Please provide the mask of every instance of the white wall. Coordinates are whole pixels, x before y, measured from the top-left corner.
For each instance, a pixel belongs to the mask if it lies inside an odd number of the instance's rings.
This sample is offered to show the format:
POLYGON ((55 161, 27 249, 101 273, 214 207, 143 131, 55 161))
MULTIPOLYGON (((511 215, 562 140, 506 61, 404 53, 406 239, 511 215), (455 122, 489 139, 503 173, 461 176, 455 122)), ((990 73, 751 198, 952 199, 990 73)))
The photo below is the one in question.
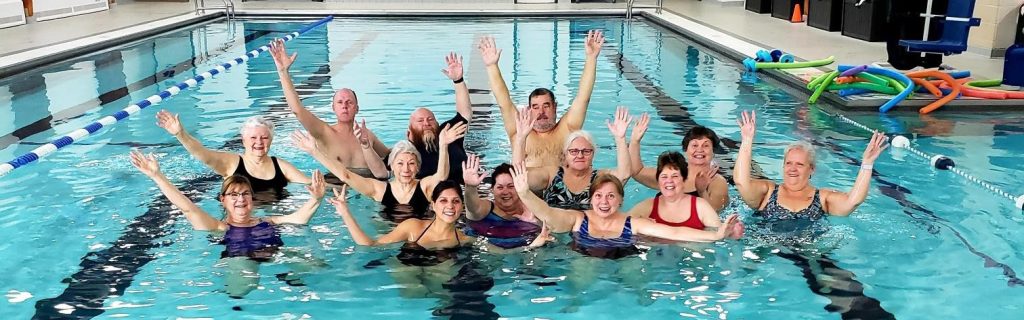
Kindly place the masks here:
POLYGON ((41 21, 95 12, 109 10, 108 0, 33 0, 35 21, 41 21))
POLYGON ((27 23, 24 14, 24 10, 21 0, 0 0, 0 28, 10 27, 27 23))

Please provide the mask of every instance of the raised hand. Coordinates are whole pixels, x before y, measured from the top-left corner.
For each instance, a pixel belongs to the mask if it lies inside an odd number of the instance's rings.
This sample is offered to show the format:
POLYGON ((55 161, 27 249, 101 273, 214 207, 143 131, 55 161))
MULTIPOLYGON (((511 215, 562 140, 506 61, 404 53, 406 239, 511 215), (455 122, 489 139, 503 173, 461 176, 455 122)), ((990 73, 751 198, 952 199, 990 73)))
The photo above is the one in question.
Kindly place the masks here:
POLYGON ((297 52, 292 54, 290 57, 287 55, 283 39, 278 38, 271 41, 270 46, 270 53, 275 63, 276 67, 278 71, 284 71, 288 70, 295 60, 297 56, 297 52))
POLYGON ((882 133, 875 131, 872 136, 871 140, 864 151, 863 156, 862 163, 866 165, 873 165, 873 164, 883 150, 889 146, 888 142, 888 137, 882 133))
POLYGON ((462 57, 451 51, 445 58, 445 60, 447 67, 441 70, 447 77, 453 81, 456 81, 463 78, 464 69, 463 68, 462 57))
POLYGON ((741 118, 736 120, 740 127, 742 140, 752 142, 754 138, 756 131, 756 113, 752 111, 748 113, 746 110, 741 113, 741 118))
POLYGON ((529 135, 533 130, 534 125, 536 121, 535 117, 533 117, 529 111, 528 107, 523 110, 519 111, 518 115, 516 119, 516 137, 521 139, 529 135))
POLYGON ((467 156, 467 160, 462 163, 463 180, 466 186, 479 186, 482 182, 484 174, 480 169, 480 165, 479 158, 477 155, 469 153, 467 156))
POLYGON ((516 191, 521 194, 527 192, 531 192, 530 189, 526 166, 522 161, 518 163, 514 164, 511 173, 516 191))
POLYGON ((496 47, 495 42, 493 37, 489 36, 485 36, 481 38, 478 48, 481 54, 481 57, 486 66, 496 65, 500 58, 501 50, 496 47))
POLYGON ((312 154, 317 151, 317 144, 315 140, 308 132, 297 130, 295 130, 291 135, 292 142, 294 146, 307 153, 312 154))
POLYGON ((151 178, 161 174, 159 164, 158 162, 153 154, 145 155, 137 150, 132 150, 130 153, 130 163, 145 175, 151 178))
POLYGON ((613 121, 606 120, 606 124, 609 130, 613 135, 617 139, 624 139, 630 122, 632 121, 632 117, 628 113, 628 109, 623 106, 619 106, 616 111, 615 117, 613 121))
POLYGON ((468 124, 464 122, 460 122, 452 126, 446 125, 441 131, 439 135, 439 142, 440 146, 446 146, 458 139, 463 138, 467 132, 468 124))
POLYGON ((347 192, 347 184, 343 184, 339 192, 339 188, 333 188, 334 197, 328 197, 327 201, 336 207, 337 210, 340 214, 343 207, 347 209, 347 200, 346 196, 347 192))
POLYGON ((177 136, 183 129, 177 114, 173 114, 165 110, 161 110, 156 114, 157 122, 158 126, 165 129, 169 134, 177 136))
POLYGON ((370 133, 366 126, 365 119, 362 119, 361 123, 356 123, 354 127, 353 132, 360 144, 364 148, 368 148, 371 146, 369 136, 370 138, 370 133))
POLYGON ((713 177, 718 174, 719 166, 716 164, 712 164, 707 167, 699 169, 694 180, 695 186, 698 192, 708 190, 713 177))
POLYGON ((603 32, 600 30, 590 30, 588 33, 585 44, 585 51, 587 56, 596 58, 598 55, 603 45, 605 40, 603 36, 603 32))
POLYGON ((326 189, 326 185, 323 174, 316 168, 312 173, 312 181, 311 185, 305 187, 307 190, 314 199, 321 199, 324 197, 326 189))
POLYGON ((636 119, 631 136, 631 141, 636 142, 640 142, 648 129, 650 118, 647 113, 643 113, 641 116, 636 119))

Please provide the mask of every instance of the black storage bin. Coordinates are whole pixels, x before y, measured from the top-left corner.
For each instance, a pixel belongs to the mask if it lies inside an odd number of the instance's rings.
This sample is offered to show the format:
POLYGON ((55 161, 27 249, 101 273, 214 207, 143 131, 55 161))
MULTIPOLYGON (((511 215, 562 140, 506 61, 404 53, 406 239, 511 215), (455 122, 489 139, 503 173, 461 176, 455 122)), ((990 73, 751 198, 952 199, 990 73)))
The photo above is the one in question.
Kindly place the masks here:
POLYGON ((828 31, 840 31, 842 27, 843 0, 809 0, 808 5, 808 14, 807 23, 809 26, 828 31))
POLYGON ((1015 43, 1016 44, 1024 45, 1024 6, 1023 4, 1018 12, 1019 15, 1017 19, 1015 43))
POLYGON ((772 0, 746 0, 745 5, 746 10, 754 12, 763 14, 764 13, 770 13, 772 10, 772 0))
MULTIPOLYGON (((844 0, 842 27, 842 34, 851 37, 872 42, 883 41, 883 31, 887 21, 888 0, 866 0, 859 6, 855 5, 862 0, 844 0)), ((898 1, 906 1, 904 0, 895 0, 898 1)))
POLYGON ((773 17, 789 21, 792 17, 794 9, 796 4, 803 6, 804 0, 772 0, 772 15, 773 17))

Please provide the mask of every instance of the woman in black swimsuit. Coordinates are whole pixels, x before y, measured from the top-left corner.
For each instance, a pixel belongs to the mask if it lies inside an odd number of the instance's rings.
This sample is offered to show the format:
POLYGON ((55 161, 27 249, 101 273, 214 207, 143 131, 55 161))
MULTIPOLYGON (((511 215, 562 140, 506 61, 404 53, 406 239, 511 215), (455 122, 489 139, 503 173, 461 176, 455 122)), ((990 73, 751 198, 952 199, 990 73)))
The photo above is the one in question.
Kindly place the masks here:
POLYGON ((183 127, 176 115, 162 109, 157 115, 157 125, 163 128, 169 133, 176 137, 191 155, 205 164, 221 176, 228 177, 234 175, 239 175, 245 177, 250 181, 254 192, 271 191, 281 191, 290 181, 309 185, 312 180, 293 165, 285 160, 274 157, 268 156, 273 136, 274 125, 261 116, 255 116, 248 119, 244 122, 240 130, 244 152, 240 155, 228 152, 210 150, 203 146, 201 142, 189 134, 183 127))
POLYGON ((466 131, 466 124, 443 128, 439 135, 439 148, 438 169, 436 173, 422 179, 415 179, 421 162, 420 154, 412 144, 406 140, 399 141, 392 149, 389 158, 393 179, 389 181, 382 181, 354 174, 341 163, 334 159, 329 158, 321 152, 316 143, 307 133, 297 132, 291 136, 296 146, 312 155, 340 179, 361 194, 368 196, 384 205, 386 213, 397 212, 402 213, 384 217, 396 222, 401 222, 410 218, 422 219, 428 217, 430 202, 425 195, 432 193, 437 185, 448 177, 448 144, 463 137, 466 131))

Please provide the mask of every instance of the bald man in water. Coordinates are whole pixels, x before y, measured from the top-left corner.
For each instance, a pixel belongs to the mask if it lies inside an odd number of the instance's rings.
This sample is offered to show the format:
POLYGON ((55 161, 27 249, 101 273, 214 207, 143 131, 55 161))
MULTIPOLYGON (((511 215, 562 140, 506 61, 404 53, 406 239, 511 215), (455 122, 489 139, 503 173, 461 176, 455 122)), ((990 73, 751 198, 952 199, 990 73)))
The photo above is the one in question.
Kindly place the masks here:
POLYGON ((582 128, 595 82, 596 74, 596 61, 605 40, 600 30, 590 30, 585 41, 586 60, 575 99, 563 118, 556 119, 557 104, 551 91, 544 88, 535 89, 529 96, 529 104, 523 111, 517 110, 498 67, 501 50, 496 48, 493 37, 485 37, 481 40, 479 48, 483 61, 487 67, 492 92, 499 106, 506 131, 511 142, 516 133, 516 120, 520 112, 531 112, 531 118, 535 119, 533 130, 527 138, 525 159, 527 167, 557 166, 561 164, 564 143, 567 135, 582 128))
POLYGON ((332 98, 332 108, 337 118, 337 122, 333 124, 327 123, 304 107, 291 79, 288 69, 296 59, 297 53, 288 56, 282 39, 277 39, 271 43, 271 55, 274 60, 288 106, 302 125, 316 141, 319 148, 328 158, 335 159, 357 174, 382 178, 389 177, 385 167, 372 165, 380 162, 380 157, 387 154, 388 148, 366 129, 364 124, 360 125, 355 122, 355 117, 359 109, 358 98, 353 90, 346 88, 338 90, 332 98))

